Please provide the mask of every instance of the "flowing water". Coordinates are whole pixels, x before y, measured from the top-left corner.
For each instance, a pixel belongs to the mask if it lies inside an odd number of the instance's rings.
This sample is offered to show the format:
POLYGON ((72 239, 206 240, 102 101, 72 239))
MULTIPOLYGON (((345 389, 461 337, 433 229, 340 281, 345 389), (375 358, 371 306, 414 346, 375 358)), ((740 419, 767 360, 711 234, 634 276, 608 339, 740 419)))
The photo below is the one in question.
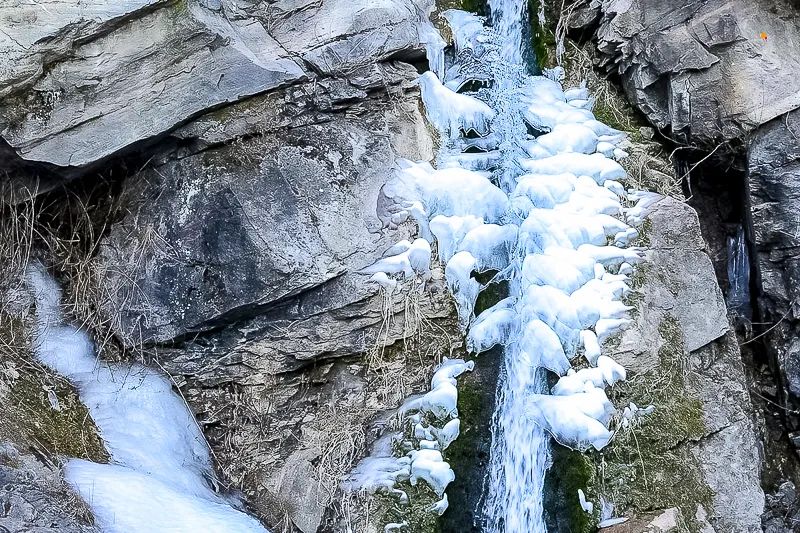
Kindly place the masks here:
MULTIPOLYGON (((489 481, 483 512, 483 529, 489 533, 534 531, 545 532, 543 502, 544 480, 549 458, 549 438, 543 430, 524 416, 529 393, 547 393, 546 375, 536 358, 538 354, 530 354, 522 350, 519 343, 508 343, 504 350, 504 366, 499 377, 495 414, 492 421, 492 437, 491 460, 488 473, 489 481)), ((498 116, 493 125, 500 138, 500 147, 504 154, 500 171, 502 175, 501 186, 507 194, 511 194, 519 176, 523 173, 515 161, 523 152, 515 141, 526 137, 527 127, 522 117, 523 101, 516 97, 516 92, 524 85, 523 60, 523 31, 527 14, 525 0, 491 0, 489 3, 495 38, 503 42, 500 53, 504 61, 493 64, 495 87, 492 98, 498 116)), ((511 280, 510 294, 522 294, 522 284, 518 270, 515 278, 511 280)))
POLYGON ((594 119, 590 94, 583 86, 564 91, 559 82, 560 68, 535 77, 526 73, 524 46, 526 3, 519 0, 491 0, 491 24, 471 14, 453 10, 444 13, 454 35, 455 59, 444 66, 441 80, 430 72, 422 76, 421 86, 427 114, 445 138, 435 168, 424 163, 406 163, 387 195, 403 213, 417 220, 424 239, 435 239, 471 350, 478 353, 498 344, 504 345, 504 363, 498 384, 488 481, 479 528, 490 533, 538 533, 546 531, 543 504, 544 481, 550 458, 550 438, 578 450, 603 448, 613 435, 609 427, 614 410, 603 389, 625 378, 625 369, 601 352, 602 341, 627 326, 627 307, 621 302, 633 264, 642 260, 643 252, 627 244, 639 235, 634 228, 652 197, 643 193, 627 193, 619 182, 627 176, 616 160, 627 156, 618 146, 625 136, 594 119), (510 297, 474 318, 474 302, 482 287, 472 276, 474 272, 496 272, 494 281, 508 281, 510 297), (551 393, 547 375, 561 376, 551 393))

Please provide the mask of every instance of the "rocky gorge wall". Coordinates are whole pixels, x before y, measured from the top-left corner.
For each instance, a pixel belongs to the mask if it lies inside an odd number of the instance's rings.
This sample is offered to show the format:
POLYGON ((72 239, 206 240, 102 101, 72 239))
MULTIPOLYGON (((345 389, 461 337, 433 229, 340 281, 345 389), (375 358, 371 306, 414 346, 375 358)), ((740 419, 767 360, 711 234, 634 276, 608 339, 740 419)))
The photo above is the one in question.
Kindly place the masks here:
POLYGON ((701 212, 701 221, 723 287, 727 285, 725 240, 741 226, 745 227, 751 264, 752 326, 747 320, 740 340, 749 365, 748 382, 765 423, 759 430, 766 447, 765 487, 780 494, 767 500, 780 509, 763 522, 769 531, 792 530, 795 513, 793 495, 786 496, 786 488, 797 482, 797 455, 793 439, 796 434, 797 382, 796 316, 794 289, 797 272, 795 257, 796 211, 797 110, 798 106, 797 55, 799 44, 796 3, 779 1, 733 2, 623 2, 594 0, 575 2, 570 18, 574 38, 591 40, 597 64, 617 80, 634 107, 672 147, 684 179, 684 190, 701 212))
MULTIPOLYGON (((423 61, 429 4, 335 2, 278 4, 189 0, 37 5, 11 1, 0 12, 0 128, 3 147, 4 193, 14 204, 27 186, 46 199, 27 203, 59 204, 65 192, 99 189, 118 207, 96 235, 76 237, 92 249, 82 266, 57 272, 70 288, 87 278, 97 297, 80 303, 76 319, 108 324, 104 356, 130 352, 168 371, 206 430, 228 490, 244 491, 255 512, 271 526, 309 532, 343 516, 341 506, 328 518, 325 511, 339 499, 339 479, 365 449, 383 410, 395 408, 407 395, 424 389, 432 366, 456 348, 449 335, 452 306, 436 280, 422 296, 389 298, 357 272, 411 232, 410 227, 383 232, 374 207, 394 158, 431 159, 434 140, 418 108, 417 71, 408 61, 423 61)), ((6 493, 11 509, 2 523, 16 531, 42 524, 6 493)), ((17 288, 21 273, 9 268, 4 276, 4 291, 17 288)), ((38 250, 46 261, 58 268, 58 259, 38 250)), ((14 356, 20 343, 10 344, 4 359, 14 356)), ((26 449, 29 437, 21 436, 17 445, 26 449)), ((7 482, 18 476, 11 462, 7 482)), ((19 407, 18 392, 8 402, 19 407)), ((8 226, 7 239, 20 228, 8 226)), ((56 225, 71 223, 58 215, 56 225)))
MULTIPOLYGON (((437 139, 421 113, 415 80, 424 61, 430 6, 422 2, 262 2, 131 0, 112 5, 8 2, 0 13, 0 140, 4 193, 33 185, 49 205, 94 184, 114 201, 114 213, 88 241, 80 268, 58 273, 69 286, 90 278, 96 297, 76 304, 76 320, 96 315, 102 338, 111 337, 105 357, 138 356, 168 372, 197 416, 214 451, 227 490, 242 491, 249 508, 271 528, 286 531, 346 531, 364 515, 363 502, 340 494, 339 479, 361 458, 405 397, 425 391, 435 362, 464 350, 440 269, 419 294, 388 296, 357 271, 375 262, 394 243, 415 233, 412 224, 385 230, 375 207, 395 159, 432 160, 437 139)), ((577 486, 564 481, 563 503, 574 512, 577 487, 610 498, 631 521, 618 531, 645 531, 666 515, 678 531, 758 531, 763 499, 759 483, 758 437, 741 357, 694 211, 683 203, 665 197, 650 216, 645 237, 653 253, 635 291, 635 325, 616 341, 615 357, 633 372, 615 403, 660 404, 652 419, 621 437, 606 455, 568 460, 570 467, 585 465, 577 486)), ((761 123, 749 147, 752 240, 761 275, 763 308, 773 319, 793 310, 793 282, 791 183, 796 157, 786 134, 795 119, 796 77, 765 76, 793 70, 795 38, 788 5, 771 9, 756 3, 593 2, 574 19, 596 30, 601 66, 619 75, 630 101, 657 127, 711 151, 717 142, 738 145, 761 123)), ((53 474, 65 450, 7 430, 12 421, 2 419, 0 437, 21 450, 25 458, 0 461, 1 483, 31 495, 30 479, 47 486, 46 495, 21 504, 10 489, 3 494, 7 510, 0 523, 13 531, 39 527, 62 531, 92 531, 91 519, 81 509, 64 519, 49 516, 59 499, 73 497, 53 474)), ((492 390, 479 382, 461 399, 462 419, 480 425, 479 411, 492 390)), ((780 360, 791 391, 794 314, 769 333, 786 338, 780 360)), ((11 267, 3 280, 4 314, 24 324, 27 304, 4 305, 16 298, 11 267)), ((0 394, 12 407, 22 405, 16 377, 5 371, 0 394)), ((8 370, 20 345, 6 342, 1 361, 8 370)), ((46 388, 33 393, 37 409, 51 409, 46 388)), ((41 251, 37 253, 58 267, 57 248, 41 251)), ((38 223, 57 228, 70 222, 54 216, 38 223)), ((446 516, 432 528, 460 530, 446 516)), ((382 530, 381 518, 363 530, 382 530)), ((471 475, 454 464, 458 478, 471 475)))

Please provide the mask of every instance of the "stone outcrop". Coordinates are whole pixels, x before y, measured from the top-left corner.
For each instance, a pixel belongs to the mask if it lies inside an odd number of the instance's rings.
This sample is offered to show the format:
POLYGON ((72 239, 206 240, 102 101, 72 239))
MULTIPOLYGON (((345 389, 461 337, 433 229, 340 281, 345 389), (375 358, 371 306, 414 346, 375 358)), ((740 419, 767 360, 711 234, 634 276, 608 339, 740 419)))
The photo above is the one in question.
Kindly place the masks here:
POLYGON ((750 130, 800 106, 800 80, 795 74, 800 66, 800 45, 796 22, 797 10, 786 0, 714 0, 708 1, 604 0, 581 0, 571 24, 578 29, 596 26, 597 49, 602 67, 619 77, 629 99, 654 125, 681 141, 712 147, 722 141, 738 140, 750 130))
MULTIPOLYGON (((798 247, 798 185, 800 154, 800 114, 800 86, 796 75, 800 44, 797 3, 784 0, 677 2, 585 0, 576 2, 571 21, 572 28, 595 40, 599 65, 618 78, 631 103, 654 125, 678 145, 696 149, 675 154, 693 153, 686 171, 698 160, 703 163, 690 174, 692 193, 708 198, 695 198, 699 205, 709 202, 706 238, 716 239, 718 272, 725 281, 725 238, 732 228, 722 229, 720 221, 745 227, 750 253, 755 338, 746 342, 767 361, 778 382, 764 390, 778 424, 788 429, 787 450, 800 425, 795 413, 800 401, 800 344, 796 341, 800 327, 797 304, 800 267, 796 258, 798 247), (723 213, 741 218, 737 220, 719 220, 723 213), (786 405, 787 409, 776 411, 773 404, 786 405)), ((794 475, 779 466, 781 479, 794 475)))
POLYGON ((428 11, 410 0, 402 2, 356 2, 341 0, 272 4, 215 0, 129 0, 109 6, 106 2, 34 4, 16 1, 4 6, 0 21, 0 136, 24 159, 65 167, 83 167, 162 134, 213 109, 322 74, 349 73, 355 68, 392 57, 419 57, 423 53, 417 29, 428 11))
POLYGON ((800 262, 797 255, 800 245, 800 210, 800 113, 795 111, 766 123, 754 135, 748 151, 748 187, 754 259, 759 277, 759 306, 765 318, 776 324, 769 334, 769 339, 774 348, 782 379, 791 401, 800 402, 800 344, 796 335, 800 328, 800 310, 797 305, 800 294, 800 262))
POLYGON ((2 508, 0 515, 0 530, 14 532, 23 531, 77 533, 99 533, 91 522, 91 513, 77 495, 66 484, 61 477, 59 469, 44 464, 33 454, 21 453, 11 442, 0 442, 0 504, 2 508))
POLYGON ((146 347, 146 355, 172 375, 203 425, 231 489, 243 490, 257 515, 269 525, 307 533, 334 527, 344 514, 338 480, 366 450, 368 438, 406 396, 426 389, 432 366, 460 345, 441 271, 427 285, 388 295, 358 271, 376 261, 393 244, 412 235, 412 225, 384 231, 376 212, 379 192, 397 158, 431 160, 434 140, 420 112, 415 63, 424 60, 432 3, 412 1, 233 2, 226 0, 128 0, 121 2, 40 2, 36 5, 12 0, 0 12, 0 153, 13 177, 47 190, 77 178, 90 183, 112 166, 125 174, 115 201, 121 215, 106 228, 90 262, 101 298, 99 309, 116 337, 129 348, 146 347))
MULTIPOLYGON (((131 183, 122 202, 131 212, 114 226, 102 245, 96 260, 109 289, 108 314, 120 317, 120 329, 127 337, 146 342, 166 342, 246 317, 369 265, 396 241, 409 236, 407 232, 382 233, 374 206, 389 169, 399 155, 428 159, 431 146, 414 99, 404 96, 416 73, 407 66, 372 71, 360 89, 344 80, 299 86, 284 94, 254 99, 197 121, 175 133, 185 142, 191 136, 205 147, 195 154, 178 156, 143 170, 131 183), (394 82, 398 100, 392 103, 388 96, 369 98, 365 91, 394 82), (336 106, 331 112, 313 112, 314 107, 336 106)), ((364 299, 365 276, 356 276, 362 283, 349 283, 356 289, 328 290, 328 306, 342 298, 347 304, 364 299)), ((293 347, 303 359, 301 346, 293 347)))
MULTIPOLYGON (((697 214, 686 204, 664 196, 649 213, 646 234, 651 250, 649 261, 638 270, 633 326, 624 332, 615 346, 612 342, 612 357, 628 369, 628 381, 613 393, 615 404, 622 406, 633 400, 640 408, 652 403, 656 410, 630 429, 622 429, 605 455, 605 466, 597 470, 601 486, 612 487, 608 495, 624 516, 645 517, 655 509, 679 508, 686 522, 696 525, 694 532, 706 524, 718 532, 760 532, 760 517, 764 507, 764 496, 760 486, 760 461, 757 435, 743 365, 735 335, 730 331, 725 305, 700 230, 697 214)), ((648 520, 637 531, 660 531, 644 527, 648 520)))

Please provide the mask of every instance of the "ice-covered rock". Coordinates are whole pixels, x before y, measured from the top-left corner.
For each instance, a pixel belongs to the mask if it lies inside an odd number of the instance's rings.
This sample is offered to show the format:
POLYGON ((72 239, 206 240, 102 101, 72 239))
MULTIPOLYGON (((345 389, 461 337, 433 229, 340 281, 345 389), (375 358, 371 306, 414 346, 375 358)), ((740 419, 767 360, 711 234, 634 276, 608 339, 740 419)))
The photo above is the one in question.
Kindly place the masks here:
POLYGON ((39 264, 28 268, 27 283, 35 298, 37 310, 37 324, 33 347, 38 360, 73 383, 97 426, 112 463, 101 464, 79 459, 68 460, 64 470, 65 478, 90 506, 96 521, 103 530, 113 533, 143 533, 155 531, 194 531, 233 530, 245 532, 267 532, 258 521, 237 509, 235 499, 228 500, 214 490, 216 483, 209 447, 195 418, 183 400, 174 392, 170 379, 140 364, 114 364, 97 359, 94 347, 87 334, 66 324, 60 310, 61 292, 56 282, 39 264))
POLYGON ((455 478, 453 471, 447 462, 443 460, 441 453, 436 450, 426 450, 416 450, 409 453, 411 460, 411 470, 410 481, 412 485, 416 485, 419 480, 425 480, 438 496, 442 497, 446 488, 455 478))
POLYGON ((457 93, 444 85, 434 73, 429 71, 420 76, 420 86, 427 116, 436 127, 447 136, 456 137, 461 132, 474 132, 480 135, 486 135, 489 131, 489 125, 496 115, 493 109, 483 102, 469 95, 457 93))
POLYGON ((506 298, 483 312, 476 318, 470 326, 467 338, 467 349, 473 353, 480 353, 490 349, 496 345, 503 345, 508 342, 518 326, 518 315, 514 308, 515 298, 506 298))

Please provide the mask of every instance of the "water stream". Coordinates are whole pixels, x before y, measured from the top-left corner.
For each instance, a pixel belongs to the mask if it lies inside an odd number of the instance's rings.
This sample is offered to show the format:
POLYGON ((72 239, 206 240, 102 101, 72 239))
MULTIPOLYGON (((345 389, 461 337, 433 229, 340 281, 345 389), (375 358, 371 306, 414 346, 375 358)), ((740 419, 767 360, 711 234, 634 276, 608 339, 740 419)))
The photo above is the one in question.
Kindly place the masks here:
MULTIPOLYGON (((455 54, 432 53, 434 71, 421 75, 420 86, 428 118, 438 129, 443 140, 435 166, 422 162, 401 161, 383 192, 387 220, 398 224, 410 217, 418 223, 421 238, 375 266, 376 281, 389 284, 391 276, 428 275, 432 242, 445 266, 446 281, 455 299, 469 350, 478 354, 500 344, 505 349, 493 421, 490 465, 480 529, 491 533, 538 533, 546 531, 543 504, 544 479, 550 462, 550 438, 576 450, 601 449, 612 439, 611 420, 616 411, 603 390, 626 377, 625 369, 602 352, 603 341, 628 326, 627 307, 622 301, 633 266, 643 260, 644 252, 628 244, 639 235, 636 229, 654 195, 624 190, 625 171, 617 160, 628 156, 620 146, 626 136, 594 119, 590 94, 586 87, 561 88, 562 69, 547 70, 542 77, 527 73, 522 46, 527 5, 519 0, 492 0, 490 24, 479 16, 455 9, 442 13, 452 30, 455 54), (510 296, 474 317, 476 296, 484 287, 474 273, 490 273, 493 282, 508 282, 510 296)), ((606 524, 615 522, 612 516, 602 516, 606 524)))

